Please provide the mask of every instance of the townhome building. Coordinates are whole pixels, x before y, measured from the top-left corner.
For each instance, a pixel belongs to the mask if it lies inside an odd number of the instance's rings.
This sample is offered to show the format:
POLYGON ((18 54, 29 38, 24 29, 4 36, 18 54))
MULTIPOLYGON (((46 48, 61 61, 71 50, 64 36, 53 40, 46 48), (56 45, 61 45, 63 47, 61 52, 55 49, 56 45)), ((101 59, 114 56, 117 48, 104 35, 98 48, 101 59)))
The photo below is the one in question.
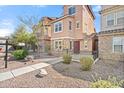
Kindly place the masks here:
POLYGON ((104 5, 100 7, 102 7, 102 8, 100 12, 101 16, 101 30, 98 36, 99 42, 98 47, 99 45, 99 58, 105 60, 122 61, 124 61, 124 5, 104 5))
POLYGON ((38 52, 43 53, 43 52, 47 52, 48 50, 51 46, 51 30, 52 32, 51 28, 51 24, 50 23, 57 18, 54 18, 50 17, 52 18, 48 17, 43 17, 39 22, 39 24, 34 26, 34 28, 36 31, 35 32, 38 42, 38 52))
POLYGON ((51 48, 53 53, 62 53, 64 51, 69 51, 71 53, 75 53, 92 54, 93 52, 93 51, 97 50, 95 42, 96 38, 95 37, 96 33, 94 25, 94 21, 95 17, 92 10, 91 6, 87 5, 64 5, 63 8, 63 16, 58 18, 51 22, 51 28, 52 26, 51 35, 51 48))

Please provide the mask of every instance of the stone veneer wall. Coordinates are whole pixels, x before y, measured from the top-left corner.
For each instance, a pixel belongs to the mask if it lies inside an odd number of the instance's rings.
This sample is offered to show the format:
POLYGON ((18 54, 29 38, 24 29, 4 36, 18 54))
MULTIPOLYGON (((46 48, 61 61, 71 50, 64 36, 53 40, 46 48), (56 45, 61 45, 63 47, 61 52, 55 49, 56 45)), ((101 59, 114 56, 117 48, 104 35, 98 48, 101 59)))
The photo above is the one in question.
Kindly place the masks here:
POLYGON ((124 61, 124 53, 113 53, 113 45, 112 47, 113 44, 112 39, 113 41, 113 37, 124 37, 124 31, 116 33, 110 33, 104 34, 106 33, 101 33, 98 37, 99 43, 98 41, 99 53, 99 58, 105 60, 120 61, 124 61))

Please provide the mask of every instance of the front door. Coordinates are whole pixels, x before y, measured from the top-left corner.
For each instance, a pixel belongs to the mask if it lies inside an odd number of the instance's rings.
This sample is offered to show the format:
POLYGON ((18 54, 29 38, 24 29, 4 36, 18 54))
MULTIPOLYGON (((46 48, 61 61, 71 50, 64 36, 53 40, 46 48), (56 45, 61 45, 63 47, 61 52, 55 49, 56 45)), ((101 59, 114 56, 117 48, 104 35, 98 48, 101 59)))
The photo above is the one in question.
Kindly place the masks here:
POLYGON ((74 41, 74 53, 79 54, 80 52, 80 41, 74 41))

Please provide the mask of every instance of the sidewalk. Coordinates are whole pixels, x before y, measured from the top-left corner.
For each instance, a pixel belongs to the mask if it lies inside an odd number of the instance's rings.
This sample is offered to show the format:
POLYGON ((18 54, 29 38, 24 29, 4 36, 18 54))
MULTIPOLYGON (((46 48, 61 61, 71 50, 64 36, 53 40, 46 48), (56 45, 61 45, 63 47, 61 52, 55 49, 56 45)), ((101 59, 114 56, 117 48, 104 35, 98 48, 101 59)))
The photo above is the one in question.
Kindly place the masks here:
POLYGON ((55 64, 62 61, 62 58, 46 58, 42 59, 39 59, 39 61, 43 62, 41 63, 40 63, 32 65, 25 67, 19 68, 14 70, 1 73, 0 74, 0 81, 1 81, 13 78, 26 73, 39 69, 40 69, 44 67, 46 67, 50 65, 55 64))

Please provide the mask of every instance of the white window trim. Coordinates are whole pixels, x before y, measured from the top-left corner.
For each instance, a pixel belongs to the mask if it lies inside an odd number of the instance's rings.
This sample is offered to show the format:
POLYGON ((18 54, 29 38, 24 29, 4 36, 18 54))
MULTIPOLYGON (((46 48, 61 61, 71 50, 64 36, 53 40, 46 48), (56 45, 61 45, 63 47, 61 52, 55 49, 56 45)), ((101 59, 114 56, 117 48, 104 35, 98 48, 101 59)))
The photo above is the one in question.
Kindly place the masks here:
POLYGON ((116 12, 116 25, 119 26, 124 24, 117 24, 117 22, 118 16, 117 16, 119 12, 124 12, 124 10, 122 11, 120 11, 116 12))
POLYGON ((124 25, 122 24, 117 24, 117 20, 118 16, 116 15, 120 12, 123 12, 123 9, 122 11, 118 11, 112 14, 114 14, 114 25, 110 26, 107 25, 107 16, 110 14, 112 13, 110 13, 105 16, 106 18, 105 17, 106 21, 106 27, 119 26, 124 25))
POLYGON ((122 43, 123 48, 122 46, 123 49, 122 52, 115 52, 114 49, 114 40, 113 42, 114 38, 120 38, 121 39, 122 38, 124 41, 124 37, 114 37, 112 39, 112 53, 124 53, 124 45, 122 43))
POLYGON ((87 23, 83 24, 85 25, 84 29, 85 27, 84 32, 87 34, 89 32, 88 25, 87 23), (86 29, 87 29, 87 30, 86 31, 86 29))
POLYGON ((84 40, 83 46, 84 44, 84 49, 88 49, 88 40, 84 40), (87 47, 85 47, 85 41, 87 41, 87 47))
POLYGON ((62 40, 55 40, 54 43, 54 50, 58 50, 61 51, 63 50, 63 44, 62 40), (59 46, 59 42, 61 42, 61 46, 62 48, 60 50, 58 45, 58 48, 56 49, 56 45, 55 44, 57 41, 59 46))
POLYGON ((111 13, 114 14, 114 24, 110 26, 108 26, 107 21, 108 21, 108 17, 107 19, 108 15, 112 14, 110 13, 106 15, 106 27, 110 27, 117 25, 116 24, 116 13, 111 13))
POLYGON ((71 50, 70 47, 69 48, 69 50, 70 50, 72 51, 74 47, 73 44, 74 44, 73 40, 71 40, 69 41, 69 45, 70 46, 70 42, 72 42, 72 48, 71 50))
POLYGON ((69 6, 68 9, 68 15, 75 15, 76 13, 76 8, 73 4, 72 6, 69 6), (75 7, 75 13, 71 14, 69 14, 69 8, 72 8, 70 7, 75 7))
POLYGON ((58 33, 63 31, 63 23, 61 22, 57 22, 55 23, 54 24, 54 33, 58 33), (61 23, 62 27, 61 26, 61 31, 56 32, 55 29, 57 28, 55 27, 57 23, 58 24, 61 23))
POLYGON ((80 29, 80 21, 76 21, 76 29, 80 29), (79 28, 77 28, 77 23, 79 23, 79 28))
POLYGON ((70 32, 71 31, 72 31, 73 25, 72 26, 72 21, 69 20, 68 23, 68 27, 69 27, 69 22, 71 22, 71 30, 70 29, 68 28, 70 32))

